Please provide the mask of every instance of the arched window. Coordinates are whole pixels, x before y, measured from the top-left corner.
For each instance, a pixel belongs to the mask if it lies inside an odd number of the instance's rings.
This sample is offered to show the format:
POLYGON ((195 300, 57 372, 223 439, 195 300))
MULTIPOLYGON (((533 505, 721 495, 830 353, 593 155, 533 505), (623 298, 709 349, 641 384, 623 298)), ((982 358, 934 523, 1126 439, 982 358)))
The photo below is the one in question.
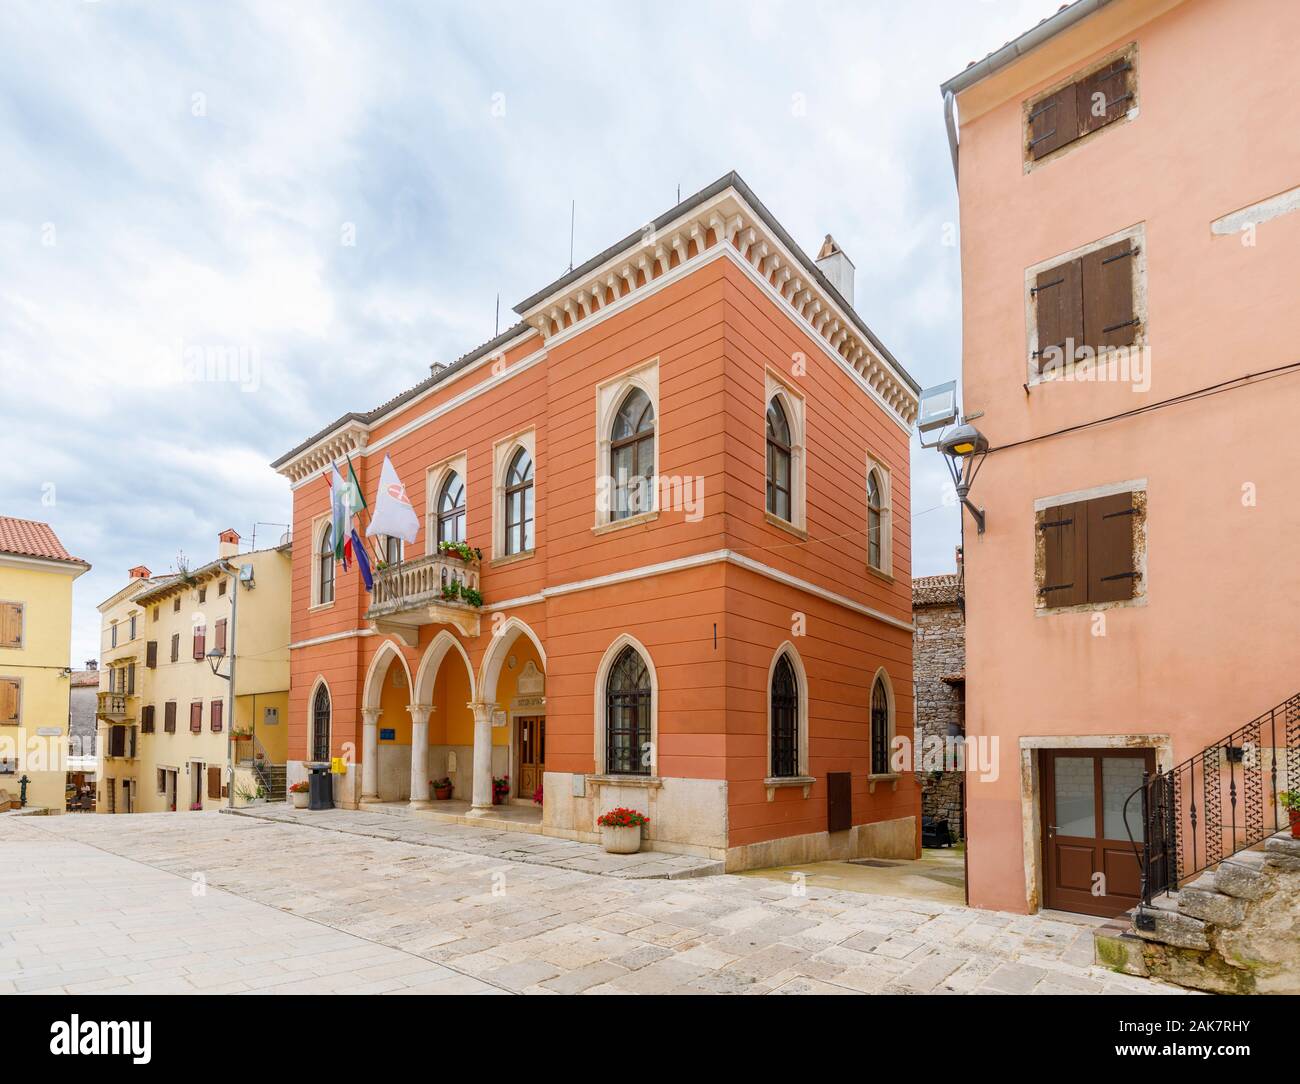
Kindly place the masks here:
POLYGON ((646 748, 652 739, 651 714, 651 681, 645 662, 637 650, 629 645, 621 651, 610 670, 606 682, 606 773, 611 774, 649 775, 650 769, 646 748))
POLYGON ((793 777, 799 775, 799 691, 794 669, 788 656, 783 653, 778 660, 774 669, 770 687, 771 737, 771 773, 773 777, 793 777))
POLYGON ((327 686, 322 682, 318 687, 313 699, 312 710, 311 751, 310 759, 315 762, 323 762, 330 759, 331 700, 327 686))
POLYGON ((464 483, 457 472, 452 471, 448 475, 441 488, 438 498, 437 542, 465 542, 465 521, 466 511, 464 483))
POLYGON ((790 427, 785 411, 775 396, 769 403, 766 415, 766 445, 767 457, 766 506, 768 512, 788 522, 792 521, 791 478, 792 445, 790 427))
POLYGON ((521 447, 514 453, 506 473, 504 497, 505 501, 505 551, 507 555, 529 552, 534 548, 534 476, 533 461, 527 450, 521 447))
POLYGON ((878 775, 890 773, 889 755, 890 735, 890 702, 883 678, 878 676, 874 682, 871 698, 871 774, 878 775))
POLYGON ((868 472, 867 483, 867 550, 868 564, 873 568, 883 571, 883 493, 879 473, 874 469, 868 472))
POLYGON ((612 482, 612 497, 609 517, 615 521, 653 509, 655 420, 653 406, 643 389, 635 388, 628 394, 614 420, 610 444, 610 474, 612 482))
POLYGON ((318 557, 318 605, 333 603, 335 595, 335 564, 333 531, 332 524, 326 524, 322 532, 318 557))

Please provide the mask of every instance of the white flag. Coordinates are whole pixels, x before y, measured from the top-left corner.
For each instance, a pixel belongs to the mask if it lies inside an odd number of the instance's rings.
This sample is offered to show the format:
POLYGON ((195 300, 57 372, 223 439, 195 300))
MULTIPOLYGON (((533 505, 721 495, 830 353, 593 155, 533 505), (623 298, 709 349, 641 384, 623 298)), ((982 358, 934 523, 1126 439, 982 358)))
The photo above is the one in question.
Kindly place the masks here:
POLYGON ((419 520, 388 456, 386 454, 382 467, 378 490, 370 523, 366 531, 367 536, 383 535, 400 538, 408 544, 414 543, 418 534, 419 520))

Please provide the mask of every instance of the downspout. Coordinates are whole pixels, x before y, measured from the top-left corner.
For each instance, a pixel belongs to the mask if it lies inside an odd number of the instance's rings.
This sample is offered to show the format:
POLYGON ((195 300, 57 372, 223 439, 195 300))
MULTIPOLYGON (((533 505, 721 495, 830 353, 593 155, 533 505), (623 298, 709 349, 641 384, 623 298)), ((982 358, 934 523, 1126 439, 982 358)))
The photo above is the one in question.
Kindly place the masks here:
POLYGON ((955 98, 952 90, 944 93, 944 116, 955 181, 959 180, 959 141, 955 111, 955 98))

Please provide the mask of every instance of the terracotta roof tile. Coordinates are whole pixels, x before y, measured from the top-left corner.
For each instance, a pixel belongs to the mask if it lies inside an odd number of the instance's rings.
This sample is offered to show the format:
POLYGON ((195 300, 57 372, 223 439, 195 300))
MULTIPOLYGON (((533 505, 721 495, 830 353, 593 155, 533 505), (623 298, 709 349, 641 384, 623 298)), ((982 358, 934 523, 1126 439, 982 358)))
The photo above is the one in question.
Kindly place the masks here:
POLYGON ((955 605, 962 595, 962 584, 958 573, 948 573, 933 576, 914 578, 912 582, 913 600, 913 607, 932 605, 955 605))
POLYGON ((0 516, 0 552, 22 556, 75 563, 85 563, 68 553, 50 526, 43 522, 0 516))

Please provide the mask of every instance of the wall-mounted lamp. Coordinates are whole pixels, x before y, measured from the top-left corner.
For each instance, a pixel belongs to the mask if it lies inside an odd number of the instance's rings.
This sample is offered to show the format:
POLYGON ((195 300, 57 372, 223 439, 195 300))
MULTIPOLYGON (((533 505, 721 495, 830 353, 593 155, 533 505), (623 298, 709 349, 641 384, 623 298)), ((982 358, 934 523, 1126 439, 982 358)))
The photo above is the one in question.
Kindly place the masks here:
POLYGON ((938 439, 931 444, 921 438, 921 447, 938 449, 945 458, 958 499, 971 515, 980 534, 985 533, 986 513, 969 499, 969 493, 981 465, 989 449, 988 439, 959 412, 955 380, 924 391, 921 396, 918 417, 918 429, 922 434, 939 430, 938 439))
POLYGON ((206 658, 210 665, 213 674, 229 681, 229 676, 219 672, 220 665, 225 656, 225 653, 215 648, 206 653, 206 658))

